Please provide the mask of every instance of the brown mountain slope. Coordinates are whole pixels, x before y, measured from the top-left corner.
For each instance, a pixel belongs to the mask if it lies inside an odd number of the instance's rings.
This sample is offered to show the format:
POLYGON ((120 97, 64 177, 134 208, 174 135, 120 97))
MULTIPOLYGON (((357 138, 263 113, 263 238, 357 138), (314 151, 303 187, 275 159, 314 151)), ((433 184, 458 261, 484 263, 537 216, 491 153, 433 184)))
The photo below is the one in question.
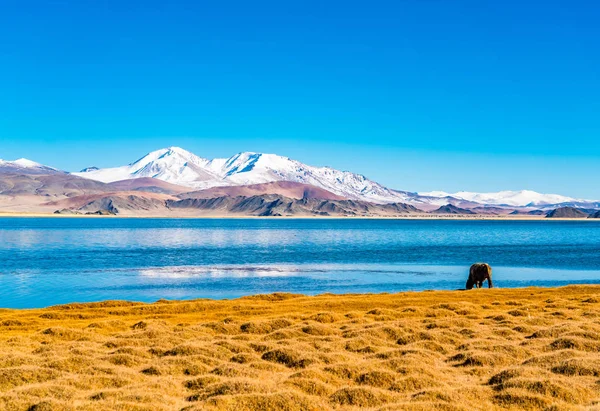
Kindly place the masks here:
POLYGON ((507 215, 511 214, 515 211, 514 208, 503 207, 487 206, 478 206, 480 207, 469 208, 465 208, 477 214, 488 215, 507 215))
POLYGON ((461 214, 468 215, 472 215, 477 214, 473 211, 457 207, 451 204, 447 204, 447 205, 439 207, 439 208, 433 211, 430 212, 433 214, 448 214, 457 215, 461 214))
POLYGON ((173 184, 155 178, 146 177, 140 178, 118 181, 106 184, 113 191, 138 191, 159 193, 166 194, 179 194, 189 192, 189 187, 185 187, 173 184))
POLYGON ((133 211, 136 210, 143 211, 146 209, 141 205, 147 202, 151 202, 155 204, 154 210, 162 209, 166 211, 165 201, 170 200, 177 200, 177 198, 167 194, 132 191, 123 191, 119 192, 84 195, 50 202, 43 204, 60 210, 65 209, 84 211, 96 211, 100 210, 113 211, 107 208, 111 202, 118 205, 123 210, 133 211), (128 205, 127 202, 133 203, 128 205))
POLYGON ((345 199, 344 197, 334 194, 324 189, 310 185, 301 183, 285 181, 274 182, 242 186, 231 186, 217 187, 183 194, 178 196, 183 199, 190 198, 203 199, 222 197, 237 197, 241 196, 248 197, 259 195, 268 195, 273 194, 295 199, 303 199, 301 198, 332 200, 341 200, 345 199))
POLYGON ((154 213, 164 213, 165 209, 165 200, 160 198, 156 198, 155 195, 148 195, 148 192, 143 195, 122 195, 124 194, 106 196, 93 201, 80 208, 79 211, 86 213, 93 213, 105 211, 114 214, 123 214, 154 213))
POLYGON ((327 200, 311 198, 295 199, 278 195, 270 194, 248 197, 232 197, 228 196, 206 199, 185 199, 177 201, 167 201, 167 207, 173 210, 198 211, 215 211, 226 213, 259 216, 361 216, 388 216, 412 213, 420 213, 421 211, 412 206, 404 204, 376 204, 351 200, 327 200))
POLYGON ((85 195, 99 194, 108 191, 106 184, 99 182, 82 178, 61 172, 55 172, 51 174, 16 174, 0 172, 0 212, 33 212, 52 213, 55 208, 44 204, 50 202, 85 195))
POLYGON ((570 207, 561 207, 551 211, 546 214, 546 218, 586 218, 590 215, 588 213, 576 208, 570 207))
POLYGON ((109 191, 107 185, 98 181, 90 180, 64 173, 57 173, 46 175, 31 175, 3 173, 0 179, 0 195, 10 196, 35 195, 49 197, 68 197, 76 195, 99 193, 109 191))
POLYGON ((84 213, 108 212, 112 214, 125 215, 188 216, 342 216, 394 216, 413 213, 420 213, 421 211, 409 205, 401 204, 387 204, 383 205, 349 200, 295 199, 273 194, 246 197, 242 196, 235 197, 227 196, 213 198, 181 199, 162 194, 138 192, 122 192, 105 194, 84 196, 53 202, 54 207, 62 213, 70 213, 74 211, 84 213))
POLYGON ((543 210, 533 210, 529 211, 525 210, 516 210, 512 212, 511 211, 510 215, 529 215, 533 216, 538 215, 543 215, 547 213, 543 210))

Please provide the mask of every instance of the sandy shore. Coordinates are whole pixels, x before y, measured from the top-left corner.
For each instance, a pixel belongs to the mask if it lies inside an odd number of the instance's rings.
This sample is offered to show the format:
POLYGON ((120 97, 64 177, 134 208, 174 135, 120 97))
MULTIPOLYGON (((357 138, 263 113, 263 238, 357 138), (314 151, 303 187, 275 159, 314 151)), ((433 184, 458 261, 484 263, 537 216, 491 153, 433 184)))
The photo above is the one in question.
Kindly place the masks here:
POLYGON ((552 289, 530 288, 364 295, 325 295, 312 297, 284 294, 250 297, 227 301, 200 300, 149 304, 117 302, 66 305, 36 310, 0 310, 0 409, 31 410, 109 409, 130 410, 222 409, 245 410, 404 409, 577 409, 600 406, 600 286, 574 286, 552 289))

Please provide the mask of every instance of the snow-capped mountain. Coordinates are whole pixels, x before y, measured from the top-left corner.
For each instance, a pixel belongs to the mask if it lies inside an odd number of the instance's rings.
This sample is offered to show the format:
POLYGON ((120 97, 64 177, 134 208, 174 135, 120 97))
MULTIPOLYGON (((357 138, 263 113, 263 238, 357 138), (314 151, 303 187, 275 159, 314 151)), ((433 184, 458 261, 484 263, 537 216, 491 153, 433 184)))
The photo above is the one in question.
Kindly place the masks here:
POLYGON ((286 157, 276 155, 246 152, 237 154, 227 159, 205 159, 178 147, 172 147, 152 152, 127 166, 105 169, 94 169, 74 174, 79 176, 104 182, 108 182, 145 177, 153 177, 170 183, 182 185, 197 189, 202 189, 220 186, 230 186, 256 184, 278 181, 290 181, 313 185, 345 197, 380 203, 403 202, 419 202, 415 194, 389 189, 361 175, 345 171, 340 171, 327 167, 314 167, 286 157))
POLYGON ((218 176, 208 173, 207 166, 211 161, 199 157, 185 150, 175 147, 159 150, 150 153, 129 165, 113 168, 99 169, 95 167, 88 167, 75 175, 107 183, 117 181, 138 178, 149 177, 156 178, 171 183, 196 188, 204 188, 213 186, 212 182, 218 180, 218 176))
POLYGON ((0 159, 0 171, 7 173, 14 173, 35 174, 52 173, 61 172, 54 168, 23 158, 12 161, 9 161, 0 159))
POLYGON ((488 205, 503 205, 523 207, 528 206, 532 207, 537 206, 541 206, 554 204, 573 203, 586 203, 590 200, 576 199, 556 194, 542 194, 534 191, 526 190, 519 191, 502 191, 494 193, 479 193, 462 191, 452 194, 440 191, 428 192, 419 192, 418 194, 424 196, 443 198, 444 197, 451 197, 488 205))
POLYGON ((171 147, 151 152, 133 163, 121 167, 101 169, 92 166, 74 175, 107 183, 138 178, 149 177, 198 190, 222 186, 239 186, 266 183, 278 181, 289 181, 312 185, 346 198, 377 203, 391 203, 398 202, 410 204, 428 210, 448 204, 464 208, 473 208, 478 206, 537 207, 554 204, 587 204, 591 202, 554 194, 542 194, 532 191, 503 191, 496 193, 476 193, 463 191, 453 194, 440 191, 415 193, 390 189, 361 175, 347 171, 341 171, 328 167, 314 167, 289 158, 277 155, 248 152, 239 153, 229 158, 205 159, 178 147, 171 147))

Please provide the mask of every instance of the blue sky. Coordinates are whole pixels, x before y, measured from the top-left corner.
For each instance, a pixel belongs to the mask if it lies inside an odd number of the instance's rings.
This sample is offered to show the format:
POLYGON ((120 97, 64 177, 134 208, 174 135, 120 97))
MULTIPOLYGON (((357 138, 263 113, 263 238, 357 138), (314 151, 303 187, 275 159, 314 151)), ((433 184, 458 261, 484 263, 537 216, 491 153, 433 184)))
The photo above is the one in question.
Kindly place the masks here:
POLYGON ((347 1, 276 1, 232 2, 174 1, 4 0, 0 17, 0 159, 24 157, 71 171, 94 165, 104 167, 126 164, 157 148, 176 145, 208 158, 228 156, 240 151, 274 152, 315 165, 328 165, 361 173, 390 187, 409 190, 486 191, 523 188, 600 199, 598 179, 600 120, 600 3, 589 1, 347 1))

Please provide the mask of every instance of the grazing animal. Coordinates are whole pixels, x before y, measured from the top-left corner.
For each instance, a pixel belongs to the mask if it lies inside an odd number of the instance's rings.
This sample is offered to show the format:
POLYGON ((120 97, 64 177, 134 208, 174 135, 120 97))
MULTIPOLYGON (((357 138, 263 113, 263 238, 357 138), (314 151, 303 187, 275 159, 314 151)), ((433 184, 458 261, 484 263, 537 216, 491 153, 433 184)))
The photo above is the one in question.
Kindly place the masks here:
POLYGON ((475 285, 477 288, 481 288, 483 284, 483 281, 488 280, 488 288, 493 288, 492 277, 492 270, 491 266, 486 263, 474 263, 470 268, 469 277, 466 284, 466 289, 472 289, 475 285))

